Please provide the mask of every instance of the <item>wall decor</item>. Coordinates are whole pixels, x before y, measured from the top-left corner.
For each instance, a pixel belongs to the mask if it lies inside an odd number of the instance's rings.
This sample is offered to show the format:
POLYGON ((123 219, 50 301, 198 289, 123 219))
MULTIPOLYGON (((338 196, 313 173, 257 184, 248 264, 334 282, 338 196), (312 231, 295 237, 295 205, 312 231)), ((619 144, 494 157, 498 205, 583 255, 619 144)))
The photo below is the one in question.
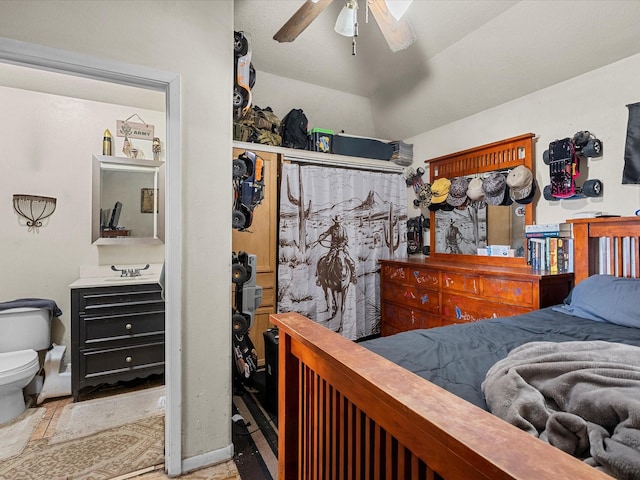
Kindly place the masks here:
POLYGON ((22 218, 26 220, 26 225, 29 231, 39 232, 39 228, 43 225, 43 220, 49 217, 54 213, 56 206, 56 198, 42 196, 21 194, 13 194, 13 205, 14 209, 22 218))
POLYGON ((153 188, 141 188, 141 213, 153 213, 154 201, 154 193, 155 193, 153 188))
POLYGON ((125 120, 117 120, 117 136, 124 137, 142 139, 152 141, 154 137, 154 125, 148 124, 137 114, 133 114, 125 120), (135 123, 128 121, 134 117, 138 117, 142 123, 135 123))

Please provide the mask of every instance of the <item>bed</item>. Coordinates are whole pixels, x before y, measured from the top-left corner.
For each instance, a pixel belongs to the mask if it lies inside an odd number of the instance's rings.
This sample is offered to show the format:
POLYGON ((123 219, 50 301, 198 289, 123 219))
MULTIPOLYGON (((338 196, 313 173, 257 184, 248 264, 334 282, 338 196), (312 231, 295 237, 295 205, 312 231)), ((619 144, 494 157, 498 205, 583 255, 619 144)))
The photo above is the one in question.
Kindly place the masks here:
MULTIPOLYGON (((427 351, 415 337, 444 336, 450 327, 405 333, 361 343, 354 343, 296 313, 282 313, 271 316, 271 320, 279 329, 279 438, 278 455, 280 479, 324 478, 329 479, 515 479, 611 479, 609 475, 545 442, 489 412, 476 378, 473 382, 463 378, 447 379, 438 366, 427 368, 415 358, 427 351), (400 351, 392 342, 404 344, 400 351)), ((640 269, 640 217, 618 217, 573 220, 575 245, 575 288, 565 306, 553 307, 529 314, 538 317, 534 319, 523 316, 486 320, 467 326, 482 330, 492 328, 502 336, 508 329, 520 332, 509 340, 495 336, 488 351, 472 330, 471 342, 464 352, 448 351, 450 365, 461 363, 459 370, 474 370, 482 378, 497 358, 506 361, 520 348, 527 348, 532 340, 548 340, 549 344, 605 341, 631 349, 640 344, 640 328, 593 321, 555 310, 577 306, 578 298, 596 298, 586 288, 580 291, 580 284, 595 274, 607 273, 606 277, 636 277, 627 281, 636 288, 640 269), (484 349, 487 356, 482 362, 468 352, 484 349)), ((639 478, 638 471, 626 478, 639 478)), ((428 342, 437 343, 438 338, 429 338, 428 342)))

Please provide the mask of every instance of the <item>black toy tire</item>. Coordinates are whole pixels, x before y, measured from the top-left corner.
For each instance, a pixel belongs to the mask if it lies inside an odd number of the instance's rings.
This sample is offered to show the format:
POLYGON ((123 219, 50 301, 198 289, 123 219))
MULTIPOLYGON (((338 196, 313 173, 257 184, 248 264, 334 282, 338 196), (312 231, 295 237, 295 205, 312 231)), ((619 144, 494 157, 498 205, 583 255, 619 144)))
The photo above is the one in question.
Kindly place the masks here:
POLYGON ((232 317, 232 325, 233 333, 238 334, 247 334, 249 329, 249 325, 245 316, 239 313, 234 313, 232 317))
POLYGON ((233 95, 233 108, 242 108, 248 104, 248 96, 245 90, 235 85, 233 95))
POLYGON ((416 172, 418 176, 422 176, 425 172, 425 171, 422 167, 418 167, 416 171, 416 172))
POLYGON ((248 174, 248 170, 246 163, 246 162, 240 159, 233 159, 233 177, 236 178, 242 177, 248 174))
POLYGON ((555 197, 554 197, 551 192, 551 185, 546 185, 543 190, 543 196, 545 200, 552 201, 556 201, 559 199, 555 197))
POLYGON ((546 164, 544 165, 549 165, 551 161, 550 156, 549 150, 545 150, 543 153, 543 162, 546 164))
POLYGON ((421 203, 420 200, 416 199, 414 199, 413 202, 414 207, 419 208, 421 203))
POLYGON ((593 158, 602 156, 603 150, 601 141, 597 139, 592 139, 584 146, 582 150, 582 154, 587 157, 593 158))
POLYGON ((405 181, 407 186, 412 186, 413 184, 413 182, 412 178, 407 178, 405 181))
POLYGON ((233 210, 232 219, 232 228, 237 229, 241 229, 245 227, 246 221, 246 217, 245 215, 242 211, 238 210, 233 210))
POLYGON ((239 57, 246 55, 248 51, 248 41, 245 36, 238 32, 234 32, 234 56, 239 57))
POLYGON ((249 280, 250 275, 245 266, 241 264, 237 263, 232 265, 232 283, 239 284, 244 283, 249 280))
POLYGON ((603 185, 601 181, 597 179, 592 179, 584 182, 582 189, 582 193, 588 197, 598 197, 602 196, 603 192, 603 185))

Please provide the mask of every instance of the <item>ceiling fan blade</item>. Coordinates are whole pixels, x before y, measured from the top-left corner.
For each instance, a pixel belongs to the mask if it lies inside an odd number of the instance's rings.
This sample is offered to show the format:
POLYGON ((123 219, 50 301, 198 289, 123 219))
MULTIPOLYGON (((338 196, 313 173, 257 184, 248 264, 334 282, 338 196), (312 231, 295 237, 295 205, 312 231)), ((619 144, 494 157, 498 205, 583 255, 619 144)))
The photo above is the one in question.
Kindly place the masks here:
POLYGON ((274 36, 273 39, 279 42, 291 42, 310 25, 310 24, 333 0, 319 0, 315 1, 307 0, 280 29, 274 36))
POLYGON ((371 11, 389 46, 394 52, 406 49, 415 41, 416 37, 408 21, 403 17, 397 21, 388 9, 385 0, 366 0, 371 11))

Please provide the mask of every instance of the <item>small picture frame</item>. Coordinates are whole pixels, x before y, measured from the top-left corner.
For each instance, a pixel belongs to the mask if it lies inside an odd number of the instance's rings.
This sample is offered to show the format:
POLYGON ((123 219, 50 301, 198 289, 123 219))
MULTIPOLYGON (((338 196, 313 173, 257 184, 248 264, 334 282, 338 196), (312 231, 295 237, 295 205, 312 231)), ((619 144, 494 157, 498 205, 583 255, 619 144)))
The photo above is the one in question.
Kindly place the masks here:
POLYGON ((154 199, 155 189, 151 188, 141 188, 141 213, 153 213, 154 199))

